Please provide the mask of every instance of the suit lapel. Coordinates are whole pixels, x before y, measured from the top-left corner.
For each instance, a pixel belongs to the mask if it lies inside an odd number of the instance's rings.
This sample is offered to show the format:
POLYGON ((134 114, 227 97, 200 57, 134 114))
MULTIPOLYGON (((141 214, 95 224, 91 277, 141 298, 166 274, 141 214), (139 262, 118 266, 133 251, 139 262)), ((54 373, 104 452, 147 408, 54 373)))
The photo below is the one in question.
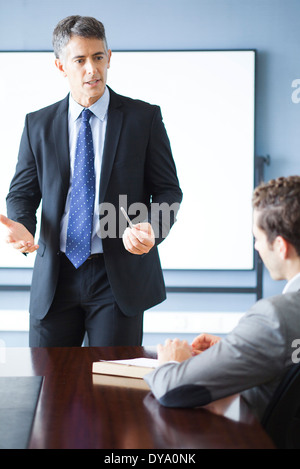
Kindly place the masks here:
POLYGON ((66 98, 61 101, 55 117, 53 121, 53 133, 56 151, 56 155, 62 183, 64 201, 66 198, 69 186, 70 170, 69 140, 68 123, 68 112, 69 94, 66 98))
POLYGON ((123 118, 123 112, 119 109, 122 105, 121 101, 117 94, 110 89, 110 103, 108 111, 108 115, 106 133, 105 140, 102 163, 100 185, 100 198, 99 203, 101 204, 104 200, 108 185, 115 157, 122 126, 123 118))

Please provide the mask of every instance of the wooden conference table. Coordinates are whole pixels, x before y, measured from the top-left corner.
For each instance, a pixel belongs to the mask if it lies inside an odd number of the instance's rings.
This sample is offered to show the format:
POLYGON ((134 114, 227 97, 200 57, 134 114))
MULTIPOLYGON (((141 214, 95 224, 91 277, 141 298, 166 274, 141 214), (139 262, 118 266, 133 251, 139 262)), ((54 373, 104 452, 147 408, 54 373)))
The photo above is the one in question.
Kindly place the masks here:
POLYGON ((270 449, 275 447, 257 421, 251 414, 246 404, 239 396, 223 399, 204 408, 190 409, 180 409, 164 408, 154 398, 149 389, 139 389, 108 384, 92 374, 92 363, 100 359, 125 359, 137 357, 155 357, 152 348, 134 347, 84 347, 80 348, 6 348, 0 364, 0 377, 42 376, 43 380, 34 417, 28 445, 32 449, 178 449, 205 448, 270 449))

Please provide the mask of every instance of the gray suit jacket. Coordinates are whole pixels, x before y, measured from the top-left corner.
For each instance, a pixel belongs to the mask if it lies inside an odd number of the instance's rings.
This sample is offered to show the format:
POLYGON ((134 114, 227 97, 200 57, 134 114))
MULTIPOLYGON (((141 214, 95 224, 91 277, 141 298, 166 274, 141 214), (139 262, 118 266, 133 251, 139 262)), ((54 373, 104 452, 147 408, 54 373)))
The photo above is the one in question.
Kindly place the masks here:
POLYGON ((287 369, 293 365, 292 355, 295 350, 292 345, 293 341, 300 338, 300 292, 297 291, 259 301, 246 313, 232 332, 218 343, 201 354, 181 363, 166 363, 149 374, 145 378, 155 396, 163 405, 171 407, 193 407, 205 405, 212 401, 237 393, 241 393, 249 403, 257 417, 261 418, 275 390, 287 369))

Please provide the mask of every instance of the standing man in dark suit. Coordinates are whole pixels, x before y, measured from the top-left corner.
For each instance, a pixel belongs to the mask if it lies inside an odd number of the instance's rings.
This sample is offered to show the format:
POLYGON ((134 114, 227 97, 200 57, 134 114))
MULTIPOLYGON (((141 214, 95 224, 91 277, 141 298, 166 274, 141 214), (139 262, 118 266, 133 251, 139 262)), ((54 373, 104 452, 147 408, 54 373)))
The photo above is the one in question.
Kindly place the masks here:
POLYGON ((165 300, 165 290, 157 246, 167 234, 175 220, 182 197, 167 135, 163 123, 159 107, 120 96, 105 85, 112 52, 108 49, 103 24, 91 17, 71 16, 59 22, 54 31, 53 42, 57 69, 69 80, 70 94, 64 100, 27 115, 21 141, 17 166, 7 199, 7 217, 1 215, 0 220, 9 230, 7 241, 23 254, 37 252, 32 281, 30 305, 30 346, 80 346, 87 331, 90 346, 137 345, 142 344, 143 311, 165 300), (142 218, 126 229, 125 219, 120 211, 120 200, 126 204, 130 216, 136 215, 130 207, 138 208, 142 218), (42 200, 40 237, 36 245, 34 241, 36 226, 36 211, 42 200), (166 205, 169 209, 167 223, 164 219, 166 205))

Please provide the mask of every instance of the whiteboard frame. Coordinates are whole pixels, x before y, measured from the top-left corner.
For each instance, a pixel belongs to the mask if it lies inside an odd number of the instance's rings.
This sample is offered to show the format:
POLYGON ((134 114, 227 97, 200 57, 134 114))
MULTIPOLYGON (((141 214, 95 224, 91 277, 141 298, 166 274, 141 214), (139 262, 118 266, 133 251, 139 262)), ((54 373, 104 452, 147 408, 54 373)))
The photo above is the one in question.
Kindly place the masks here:
MULTIPOLYGON (((191 50, 165 50, 113 50, 113 54, 116 53, 147 53, 151 52, 160 53, 175 53, 198 52, 250 52, 254 54, 254 87, 253 94, 254 98, 253 133, 253 146, 254 150, 253 155, 253 189, 255 184, 255 114, 255 101, 256 93, 255 89, 256 60, 256 49, 221 49, 207 50, 203 49, 191 50)), ((181 268, 169 269, 163 267, 163 270, 173 270, 183 272, 186 270, 211 271, 238 271, 253 271, 256 267, 254 247, 252 249, 252 258, 253 260, 251 268, 241 269, 209 269, 197 268, 199 269, 181 268)), ((24 54, 33 53, 42 53, 53 54, 53 52, 48 50, 42 51, 28 51, 18 50, 16 51, 0 51, 0 54, 7 53, 20 53, 24 54)), ((0 266, 0 269, 13 268, 32 268, 32 266, 27 267, 17 266, 0 266)), ((109 76, 108 78, 108 84, 110 87, 109 76)), ((173 229, 176 229, 176 223, 173 229)), ((118 89, 114 90, 119 93, 118 89)), ((160 105, 160 102, 155 104, 160 105)), ((167 131, 168 133, 168 128, 166 124, 167 131)), ((54 101, 47 103, 50 104, 54 101)), ((53 56, 53 62, 54 60, 54 54, 53 56)), ((180 179, 180 173, 179 175, 179 181, 180 179)), ((30 112, 30 109, 27 111, 30 112)), ((172 140, 171 143, 172 146, 172 140)))

